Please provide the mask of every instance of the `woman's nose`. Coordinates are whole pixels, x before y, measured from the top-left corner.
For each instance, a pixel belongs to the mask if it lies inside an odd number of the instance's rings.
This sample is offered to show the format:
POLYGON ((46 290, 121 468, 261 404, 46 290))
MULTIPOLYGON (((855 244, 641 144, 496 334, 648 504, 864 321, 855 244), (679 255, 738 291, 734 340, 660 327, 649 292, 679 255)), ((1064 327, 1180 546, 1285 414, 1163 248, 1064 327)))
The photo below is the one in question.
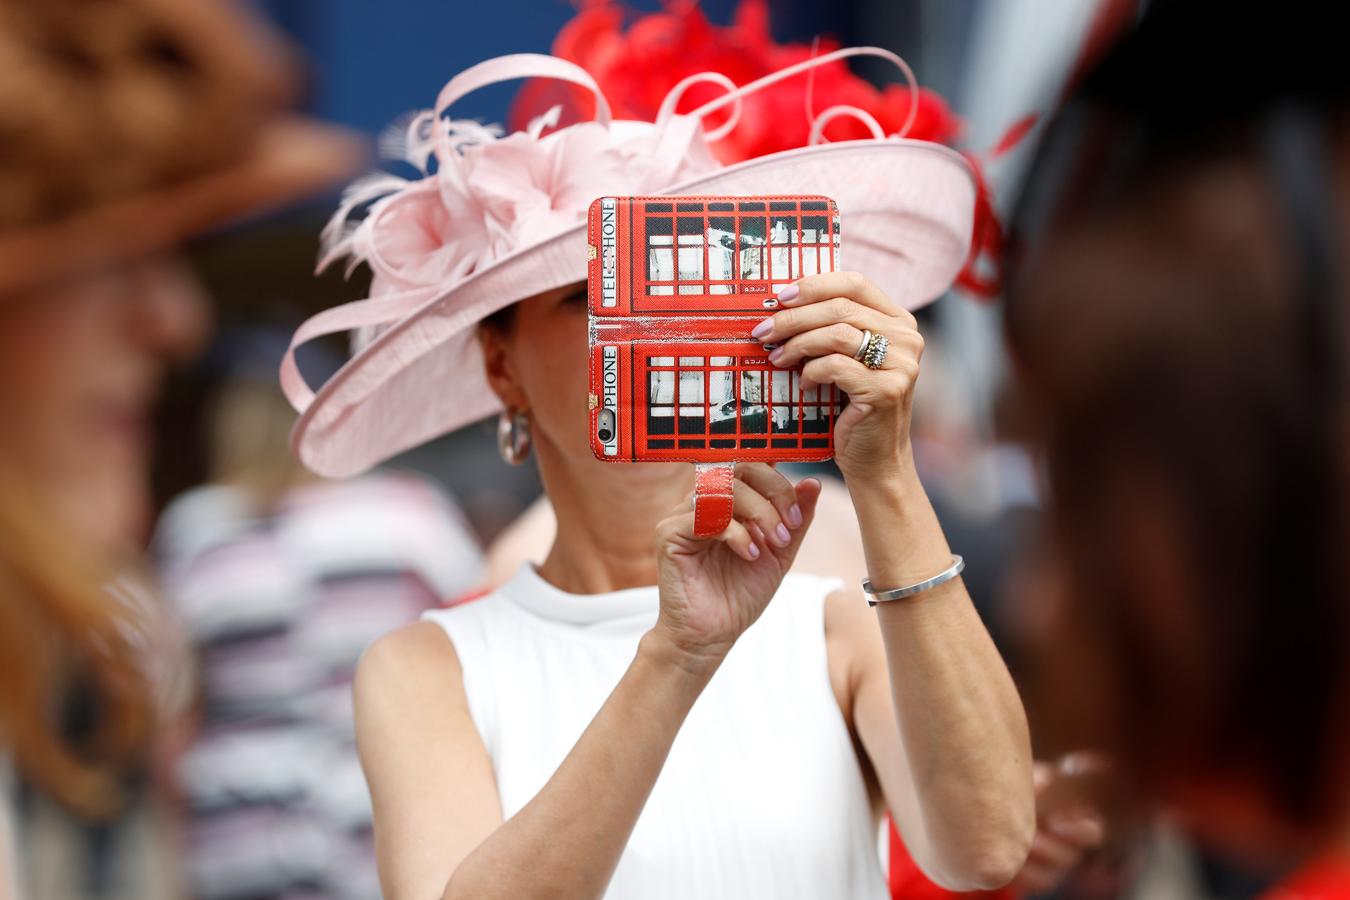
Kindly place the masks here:
POLYGON ((212 310, 203 285, 187 264, 177 259, 166 258, 146 262, 138 267, 134 281, 132 329, 136 340, 155 355, 174 360, 189 359, 202 349, 211 328, 212 310))

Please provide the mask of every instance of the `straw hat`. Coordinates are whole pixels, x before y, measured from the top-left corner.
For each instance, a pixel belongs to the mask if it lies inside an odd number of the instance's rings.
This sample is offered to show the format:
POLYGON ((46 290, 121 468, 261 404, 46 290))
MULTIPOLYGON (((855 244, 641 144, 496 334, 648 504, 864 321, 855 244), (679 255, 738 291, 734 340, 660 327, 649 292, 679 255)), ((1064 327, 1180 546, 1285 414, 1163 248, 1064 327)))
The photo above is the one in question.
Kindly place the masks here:
POLYGON ((365 158, 360 140, 341 129, 281 113, 293 96, 298 75, 284 47, 260 24, 219 0, 107 0, 97 3, 46 0, 0 5, 0 297, 168 247, 204 229, 297 198, 352 174, 365 158))
POLYGON ((670 90, 654 123, 612 119, 606 98, 586 69, 554 56, 522 54, 489 59, 458 74, 444 87, 433 109, 412 118, 398 150, 424 174, 411 180, 381 173, 354 183, 329 228, 325 264, 344 256, 373 270, 372 297, 319 313, 296 332, 281 371, 282 386, 300 415, 291 444, 307 467, 334 478, 356 474, 403 450, 500 410, 485 378, 474 326, 508 303, 586 279, 585 210, 600 195, 723 195, 781 193, 823 194, 837 200, 844 232, 843 265, 866 275, 911 309, 944 293, 961 269, 970 248, 977 185, 963 156, 941 144, 904 138, 918 104, 896 134, 886 135, 873 116, 855 106, 833 106, 814 117, 808 145, 723 166, 708 146, 734 130, 742 100, 767 86, 850 56, 867 55, 889 60, 904 74, 914 102, 918 89, 904 60, 879 48, 844 48, 788 66, 740 87, 718 72, 689 76, 670 90), (593 93, 594 119, 559 127, 557 108, 510 134, 445 115, 457 100, 487 84, 519 78, 556 79, 593 93), (314 394, 294 363, 294 348, 321 335, 354 329, 376 334, 314 394), (872 138, 824 143, 825 125, 843 116, 864 123, 872 138), (687 88, 710 82, 726 92, 685 115, 674 113, 687 88), (704 119, 719 110, 726 121, 705 132, 704 119))

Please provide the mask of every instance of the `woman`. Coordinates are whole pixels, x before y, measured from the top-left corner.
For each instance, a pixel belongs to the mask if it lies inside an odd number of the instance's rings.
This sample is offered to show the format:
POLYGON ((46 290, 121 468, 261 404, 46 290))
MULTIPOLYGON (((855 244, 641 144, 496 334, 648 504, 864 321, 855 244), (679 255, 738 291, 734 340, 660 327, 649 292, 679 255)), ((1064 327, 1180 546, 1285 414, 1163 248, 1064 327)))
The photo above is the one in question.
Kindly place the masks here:
MULTIPOLYGON (((1033 766, 1038 828, 1028 858, 1016 877, 998 896, 1037 896, 1050 893, 1078 872, 1080 864, 1092 859, 1125 831, 1114 822, 1109 834, 1099 798, 1090 791, 1109 769, 1109 763, 1092 754, 1073 752, 1052 760, 1038 759, 1033 766)), ((791 571, 852 582, 867 570, 857 518, 846 486, 836 477, 823 477, 811 529, 803 536, 791 571)), ((523 565, 542 564, 554 542, 558 528, 554 512, 546 497, 539 498, 488 547, 485 583, 489 589, 505 584, 523 565)), ((954 896, 935 887, 915 866, 892 826, 887 853, 887 874, 892 896, 899 898, 932 898, 954 896)))
MULTIPOLYGON (((739 102, 772 82, 860 51, 899 61, 883 51, 848 50, 820 57, 729 93, 694 112, 647 123, 610 121, 608 104, 585 72, 556 58, 527 55, 490 60, 457 76, 409 130, 410 158, 436 161, 435 174, 350 195, 351 204, 376 201, 355 231, 336 230, 339 248, 375 269, 374 299, 328 312, 298 333, 296 343, 326 330, 381 323, 387 327, 314 397, 288 361, 282 381, 303 413, 293 439, 304 460, 326 474, 348 474, 422 438, 501 408, 505 456, 520 462, 528 437, 560 526, 550 556, 487 597, 386 636, 366 653, 354 685, 359 748, 372 792, 381 877, 387 896, 885 897, 875 851, 877 805, 888 804, 920 866, 942 884, 966 890, 1004 885, 1021 867, 1035 827, 1026 722, 1009 676, 957 578, 870 614, 857 588, 787 572, 813 519, 821 483, 811 478, 794 485, 766 464, 737 466, 734 521, 712 541, 694 538, 689 467, 657 464, 613 466, 595 460, 586 441, 585 241, 578 223, 589 200, 603 193, 745 193, 777 186, 834 195, 856 237, 847 250, 918 304, 944 290, 965 257, 974 198, 968 170, 943 147, 891 138, 812 148, 722 168, 708 151, 699 121, 703 115, 739 102), (595 93, 596 120, 547 132, 549 116, 507 137, 441 116, 464 92, 522 74, 564 79, 595 93)), ((839 385, 852 399, 835 432, 837 458, 852 494, 873 585, 895 589, 954 572, 953 559, 914 472, 908 440, 909 404, 922 346, 911 315, 866 276, 844 271, 799 278, 777 290, 782 309, 753 330, 781 366, 803 365, 807 382, 839 385), (873 370, 854 359, 864 329, 887 336, 894 350, 873 370)))
POLYGON ((1347 581, 1345 277, 1350 86, 1333 37, 1308 9, 1276 17, 1248 9, 1225 10, 1223 42, 1212 42, 1214 12, 1198 4, 1160 3, 1073 93, 1050 127, 1019 208, 1007 324, 1021 395, 1032 411, 1049 478, 1049 525, 1038 579, 1025 592, 1039 603, 1045 643, 1035 702, 1059 728, 1056 739, 1111 748, 1140 794, 1159 803, 1236 866, 1277 885, 1270 897, 1325 898, 1350 896, 1350 598, 1347 581), (1236 93, 1227 74, 1260 55, 1264 76, 1236 93), (1208 48, 1204 67, 1194 65, 1198 46, 1208 48))
MULTIPOLYGON (((0 896, 21 891, 15 859, 36 860, 35 852, 15 853, 4 838, 12 830, 41 845, 32 828, 11 829, 11 783, 25 783, 83 820, 107 820, 125 810, 127 775, 144 769, 166 693, 175 686, 163 654, 164 619, 125 576, 140 574, 137 553, 149 528, 149 432, 158 383, 166 366, 196 350, 210 319, 199 285, 170 252, 194 232, 312 190, 350 171, 361 155, 352 138, 281 114, 291 75, 272 42, 226 6, 204 1, 176 6, 122 0, 89 8, 60 3, 5 5, 0 14, 0 132, 7 136, 0 171, 0 406, 7 420, 0 434, 0 652, 10 661, 0 687, 0 896), (72 697, 93 712, 72 724, 72 697)), ((28 881, 33 892, 63 897, 101 888, 85 872, 49 867, 28 881)), ((127 889, 152 896, 136 874, 127 889)))

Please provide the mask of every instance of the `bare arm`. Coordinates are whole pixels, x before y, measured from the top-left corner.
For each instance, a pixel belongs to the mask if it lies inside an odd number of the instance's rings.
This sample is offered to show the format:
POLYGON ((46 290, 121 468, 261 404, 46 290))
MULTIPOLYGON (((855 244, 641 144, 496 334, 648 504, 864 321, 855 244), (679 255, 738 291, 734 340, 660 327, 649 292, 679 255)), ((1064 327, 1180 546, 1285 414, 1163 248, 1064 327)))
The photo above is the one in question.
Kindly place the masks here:
MULTIPOLYGON (((1020 701, 1005 667, 959 580, 925 594, 869 609, 859 589, 830 598, 826 626, 832 649, 849 662, 852 722, 876 771, 893 818, 916 862, 935 882, 955 890, 990 889, 1008 883, 1021 868, 1035 829, 1029 739, 1020 701)), ((917 545, 893 521, 895 509, 913 510, 919 504, 913 497, 891 498, 891 513, 883 513, 884 553, 895 547, 914 549, 917 545)), ((902 573, 882 582, 892 562, 871 563, 873 552, 869 547, 869 574, 880 584, 906 585, 945 569, 947 556, 912 575, 902 573)), ((859 503, 866 546, 868 503, 883 503, 880 495, 859 503)))
POLYGON ((434 624, 421 621, 382 637, 365 652, 358 666, 354 684, 357 747, 373 800, 375 846, 383 894, 393 900, 441 896, 448 878, 461 861, 502 822, 500 804, 489 757, 470 716, 457 655, 447 635, 434 624))
POLYGON ((540 793, 478 846, 457 867, 444 894, 445 898, 531 897, 597 897, 603 894, 680 728, 715 667, 685 667, 681 657, 652 633, 642 639, 635 659, 575 746, 540 793))
MULTIPOLYGON (((383 888, 389 898, 599 897, 605 890, 684 719, 736 639, 762 612, 789 567, 812 515, 820 483, 812 481, 794 492, 803 516, 787 546, 753 546, 748 528, 737 520, 713 542, 694 538, 692 504, 685 502, 658 530, 661 612, 656 626, 642 638, 633 662, 554 775, 531 801, 504 823, 488 756, 470 717, 454 647, 436 625, 414 624, 376 643, 360 662, 355 689, 358 747, 374 800, 376 844, 383 888)), ((738 500, 754 492, 738 482, 738 500)), ((768 504, 744 504, 751 511, 768 504)))
POLYGON ((359 749, 375 801, 375 829, 383 889, 389 897, 585 897, 602 895, 685 716, 716 667, 689 668, 652 635, 645 637, 631 666, 550 781, 522 811, 503 823, 490 761, 469 715, 453 646, 436 625, 422 623, 396 633, 373 647, 362 662, 356 685, 359 749))
MULTIPOLYGON (((854 725, 880 776, 893 815, 917 863, 935 882, 958 889, 998 887, 1012 879, 1025 860, 1036 828, 1030 747, 1025 715, 1010 677, 959 579, 915 597, 878 605, 872 630, 855 623, 858 662, 851 675, 854 725)), ((769 357, 781 366, 803 365, 802 384, 834 384, 850 397, 834 428, 836 460, 848 486, 861 534, 868 578, 879 588, 895 588, 926 579, 949 567, 952 555, 915 471, 909 440, 909 421, 923 343, 912 316, 858 273, 840 272, 805 277, 779 297, 783 307, 759 339, 782 346, 769 357), (866 332, 889 339, 889 352, 869 367, 854 357, 866 332)), ((859 613, 849 612, 847 621, 860 622, 859 613)))

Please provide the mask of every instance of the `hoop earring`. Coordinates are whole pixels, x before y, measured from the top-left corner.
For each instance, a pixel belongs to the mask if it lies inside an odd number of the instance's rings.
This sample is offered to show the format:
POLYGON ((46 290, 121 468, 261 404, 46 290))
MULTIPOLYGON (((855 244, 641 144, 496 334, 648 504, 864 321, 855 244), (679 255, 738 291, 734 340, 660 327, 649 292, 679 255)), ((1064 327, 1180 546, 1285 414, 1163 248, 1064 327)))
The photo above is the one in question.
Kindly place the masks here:
POLYGON ((521 465, 529 455, 531 444, 531 438, 529 418, 525 412, 504 410, 499 416, 497 434, 499 451, 502 458, 507 464, 514 466, 521 465))

